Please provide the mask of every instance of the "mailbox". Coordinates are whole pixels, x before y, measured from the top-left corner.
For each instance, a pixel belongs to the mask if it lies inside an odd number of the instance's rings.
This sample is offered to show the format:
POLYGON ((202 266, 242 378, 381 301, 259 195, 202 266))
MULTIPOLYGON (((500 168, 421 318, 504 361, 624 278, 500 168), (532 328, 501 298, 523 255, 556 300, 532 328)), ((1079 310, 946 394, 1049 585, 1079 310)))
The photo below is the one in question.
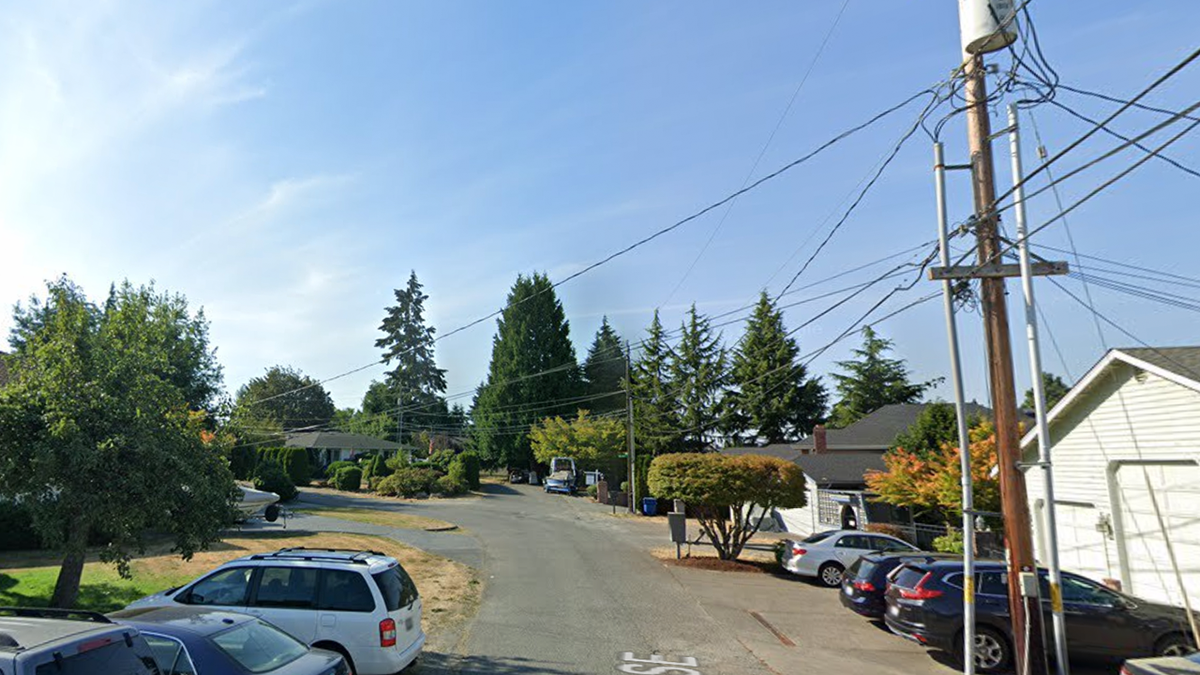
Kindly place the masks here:
POLYGON ((672 542, 678 544, 687 543, 687 534, 686 517, 684 513, 680 512, 672 512, 667 515, 669 528, 672 542))

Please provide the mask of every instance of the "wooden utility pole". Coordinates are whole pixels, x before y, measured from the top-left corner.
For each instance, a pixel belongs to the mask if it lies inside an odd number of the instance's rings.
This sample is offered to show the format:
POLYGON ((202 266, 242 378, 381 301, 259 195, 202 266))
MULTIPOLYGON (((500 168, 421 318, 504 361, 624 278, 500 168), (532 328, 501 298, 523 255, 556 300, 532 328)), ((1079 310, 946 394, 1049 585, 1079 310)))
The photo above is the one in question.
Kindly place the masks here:
MULTIPOLYGON (((985 333, 995 429, 1003 519, 1009 566, 1009 603, 1012 620, 1014 655, 1018 675, 1046 675, 1047 669, 1036 567, 1034 561, 1030 516, 1024 475, 1019 468, 1020 447, 1010 334, 1006 302, 1005 276, 984 276, 981 280, 981 306, 985 324, 985 333)), ((968 131, 979 260, 981 264, 1000 263, 1001 244, 995 207, 996 196, 991 133, 983 58, 978 54, 970 57, 964 72, 968 131)))
POLYGON ((627 435, 628 475, 629 493, 627 497, 631 513, 636 513, 636 506, 633 499, 636 494, 635 485, 636 459, 635 454, 631 370, 631 349, 627 340, 626 349, 625 377, 627 400, 626 410, 627 414, 627 435))

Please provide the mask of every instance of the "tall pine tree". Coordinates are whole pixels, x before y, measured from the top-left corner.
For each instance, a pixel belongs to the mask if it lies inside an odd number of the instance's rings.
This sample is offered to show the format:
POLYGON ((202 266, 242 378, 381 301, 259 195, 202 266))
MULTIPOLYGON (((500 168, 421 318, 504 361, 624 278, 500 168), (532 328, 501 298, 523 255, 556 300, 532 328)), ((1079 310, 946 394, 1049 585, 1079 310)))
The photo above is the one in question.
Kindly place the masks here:
POLYGON ((721 343, 721 336, 713 334, 709 320, 697 313, 694 303, 681 327, 682 334, 671 363, 671 371, 678 393, 683 445, 688 451, 703 451, 717 435, 720 418, 719 397, 727 379, 727 354, 721 343))
POLYGON ((818 378, 809 378, 806 367, 797 362, 800 349, 784 328, 782 315, 764 291, 747 323, 745 333, 733 353, 729 379, 730 389, 723 400, 723 429, 735 443, 764 444, 792 442, 801 438, 823 419, 829 394, 818 378))
POLYGON ((869 325, 863 328, 863 346, 853 351, 856 359, 836 363, 846 372, 831 375, 837 381, 836 388, 841 398, 833 407, 830 418, 830 425, 836 428, 842 428, 886 405, 917 402, 926 391, 939 383, 939 379, 917 384, 909 382, 909 372, 903 360, 886 358, 885 354, 892 349, 892 341, 879 337, 869 325))
POLYGON ((578 397, 582 390, 582 380, 564 311, 547 276, 536 273, 528 277, 520 275, 509 293, 504 311, 499 319, 487 379, 477 393, 472 413, 474 435, 478 449, 489 465, 528 469, 534 462, 528 434, 529 427, 547 417, 574 416, 577 405, 561 401, 578 397))
POLYGON ((586 387, 585 392, 589 399, 578 406, 587 409, 594 414, 602 414, 622 410, 627 406, 624 394, 625 370, 625 353, 618 335, 612 328, 605 317, 595 336, 583 366, 583 375, 586 387))
POLYGON ((446 389, 445 370, 437 367, 434 355, 435 328, 426 325, 424 317, 424 302, 428 299, 414 271, 410 275, 406 288, 394 290, 396 305, 386 308, 386 314, 379 328, 385 336, 376 340, 375 345, 384 350, 383 363, 395 366, 386 373, 385 381, 391 404, 383 408, 395 414, 397 405, 405 409, 405 436, 409 436, 408 431, 416 431, 439 425, 446 415, 446 405, 442 397, 446 389))
POLYGON ((648 330, 649 336, 644 340, 639 358, 634 364, 631 372, 634 415, 634 435, 639 454, 647 454, 653 456, 683 450, 677 397, 671 371, 672 350, 666 342, 659 314, 655 311, 652 322, 648 330))

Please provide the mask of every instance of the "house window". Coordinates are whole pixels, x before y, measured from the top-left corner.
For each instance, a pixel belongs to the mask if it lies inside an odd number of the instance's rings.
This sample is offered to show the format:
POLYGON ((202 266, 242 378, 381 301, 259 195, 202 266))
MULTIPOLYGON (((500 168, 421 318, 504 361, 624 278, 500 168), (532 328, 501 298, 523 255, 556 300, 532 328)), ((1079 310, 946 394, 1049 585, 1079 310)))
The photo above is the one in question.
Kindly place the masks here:
POLYGON ((832 494, 828 491, 819 489, 817 493, 817 498, 818 522, 825 524, 840 526, 840 517, 842 504, 835 501, 832 494))

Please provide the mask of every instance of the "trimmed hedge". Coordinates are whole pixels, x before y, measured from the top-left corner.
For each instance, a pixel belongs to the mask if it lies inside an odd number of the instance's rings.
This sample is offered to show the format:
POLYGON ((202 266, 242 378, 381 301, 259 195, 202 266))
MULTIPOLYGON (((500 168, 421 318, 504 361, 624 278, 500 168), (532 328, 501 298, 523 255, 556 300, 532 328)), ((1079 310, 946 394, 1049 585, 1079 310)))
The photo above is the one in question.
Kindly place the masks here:
POLYGON ((288 475, 280 464, 273 460, 268 459, 259 463, 255 470, 253 481, 254 489, 277 493, 282 501, 289 501, 298 495, 298 491, 288 475))
POLYGON ((451 497, 463 494, 467 491, 467 485, 465 480, 457 478, 452 475, 446 475, 437 479, 433 487, 433 492, 444 497, 451 497))
POLYGON ((325 475, 328 480, 332 480, 338 471, 343 468, 356 466, 355 462, 343 461, 335 461, 326 467, 325 471, 325 475))
POLYGON ((347 491, 358 491, 361 487, 363 475, 362 469, 354 466, 340 468, 335 474, 333 480, 333 484, 338 490, 347 491))
POLYGON ((468 451, 459 454, 456 459, 457 462, 461 462, 465 471, 465 479, 469 490, 479 490, 481 485, 480 481, 481 465, 481 461, 479 457, 475 452, 468 451))
POLYGON ((433 492, 434 484, 441 475, 429 468, 414 468, 410 467, 397 470, 392 475, 385 478, 378 484, 376 491, 381 494, 392 496, 413 497, 423 493, 427 494, 433 492))

